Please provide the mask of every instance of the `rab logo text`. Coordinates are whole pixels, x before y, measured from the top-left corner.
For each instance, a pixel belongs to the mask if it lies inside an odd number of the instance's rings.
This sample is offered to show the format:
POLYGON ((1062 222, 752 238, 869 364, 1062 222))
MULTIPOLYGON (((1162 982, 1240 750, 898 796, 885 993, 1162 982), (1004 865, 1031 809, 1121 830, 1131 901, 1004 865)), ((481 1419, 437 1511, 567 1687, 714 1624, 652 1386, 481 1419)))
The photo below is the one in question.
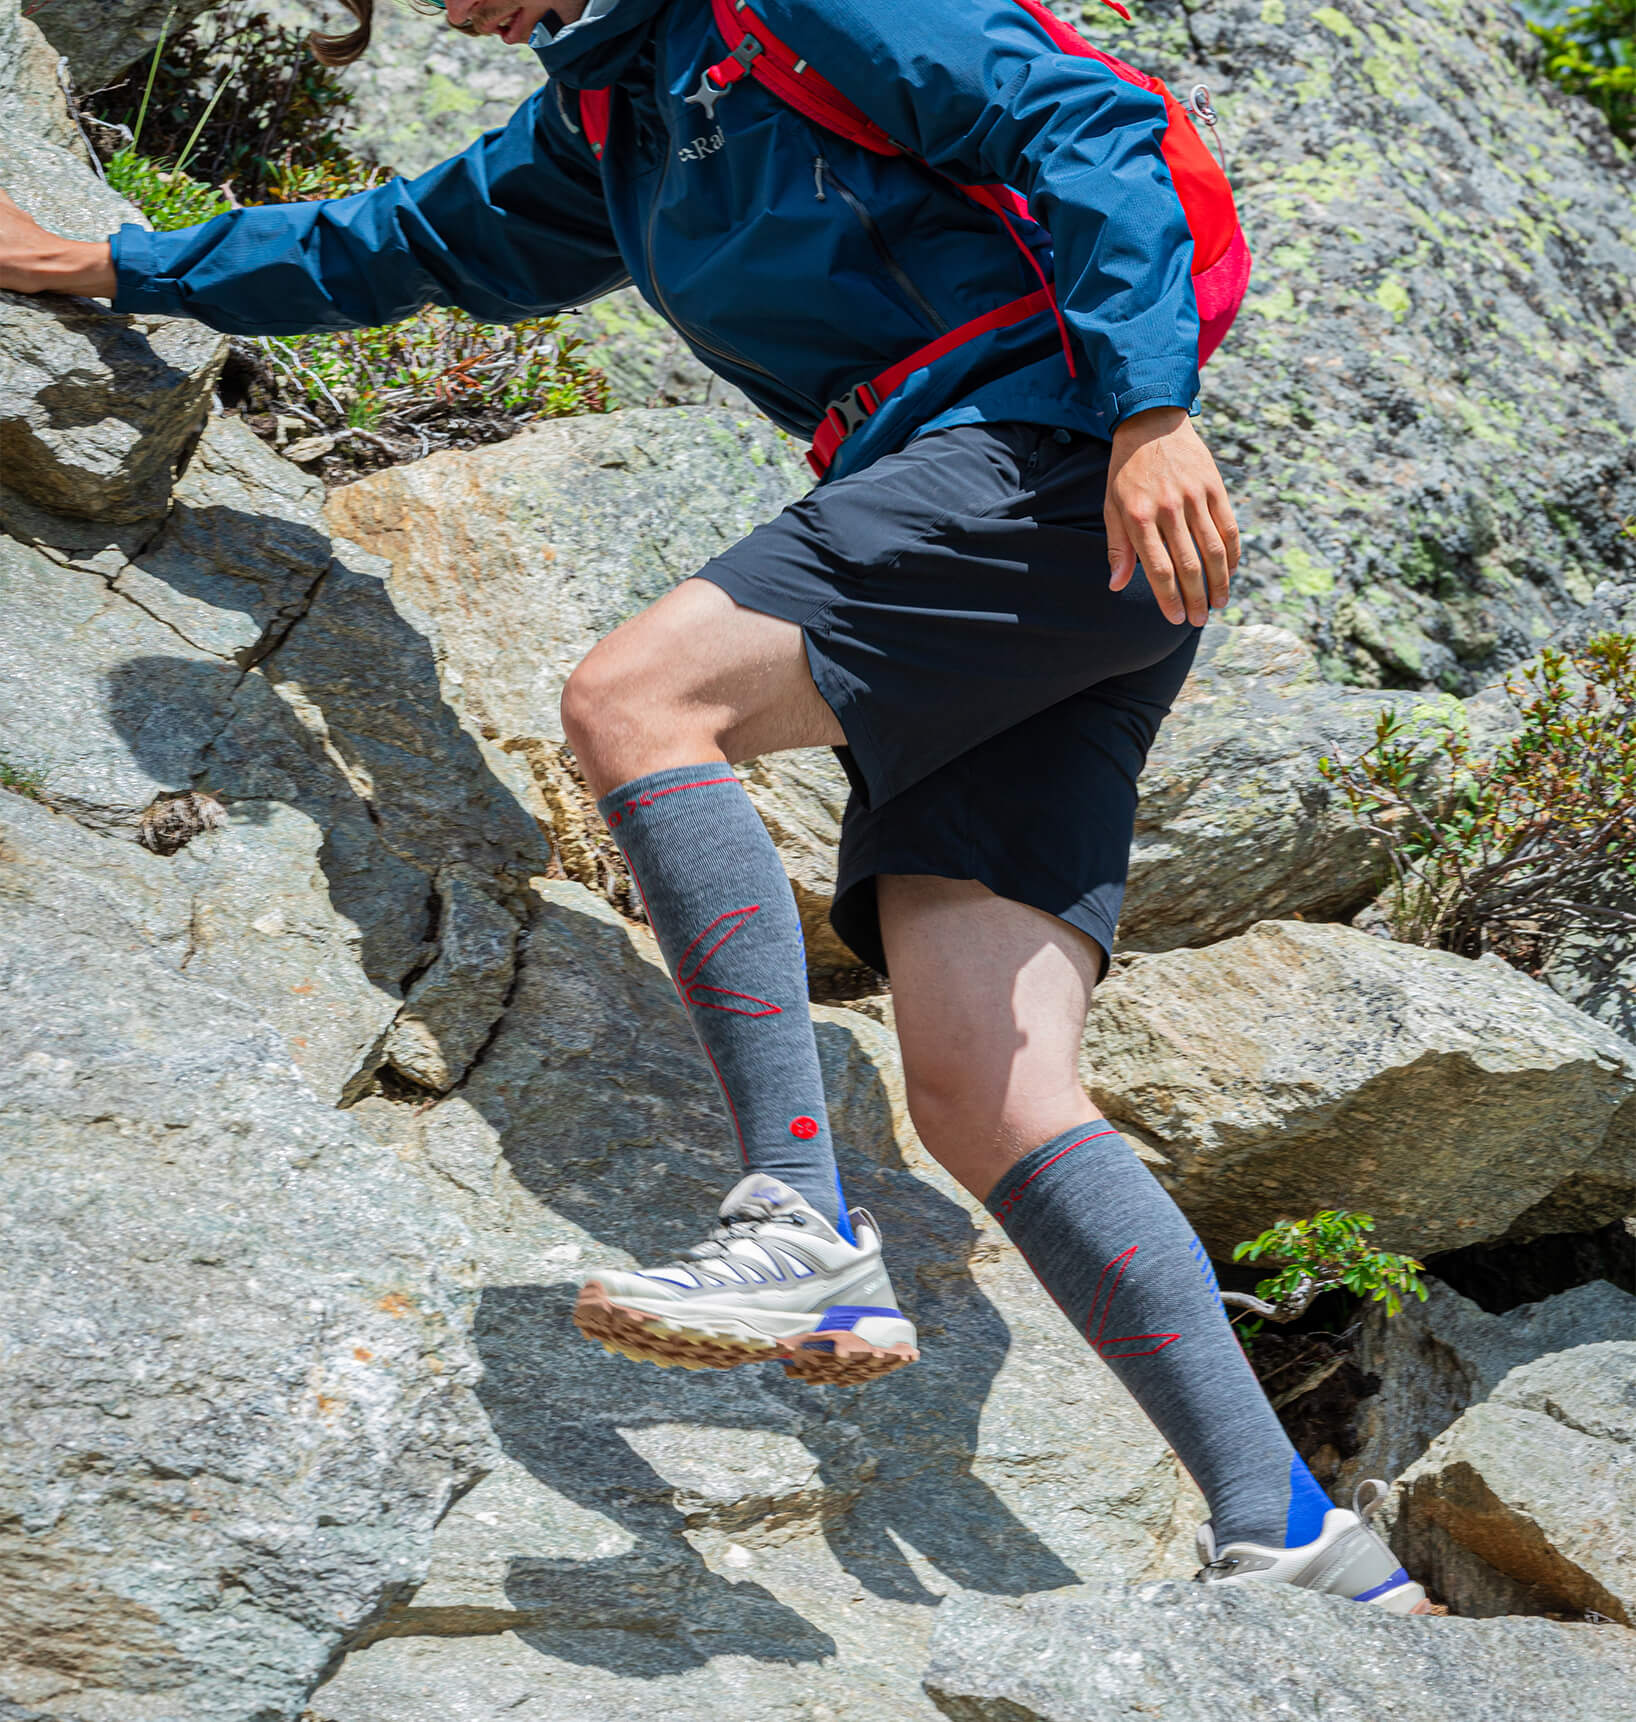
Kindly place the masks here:
POLYGON ((712 134, 695 138, 688 144, 681 147, 678 152, 678 159, 684 163, 702 161, 722 148, 725 143, 725 135, 719 127, 712 134))

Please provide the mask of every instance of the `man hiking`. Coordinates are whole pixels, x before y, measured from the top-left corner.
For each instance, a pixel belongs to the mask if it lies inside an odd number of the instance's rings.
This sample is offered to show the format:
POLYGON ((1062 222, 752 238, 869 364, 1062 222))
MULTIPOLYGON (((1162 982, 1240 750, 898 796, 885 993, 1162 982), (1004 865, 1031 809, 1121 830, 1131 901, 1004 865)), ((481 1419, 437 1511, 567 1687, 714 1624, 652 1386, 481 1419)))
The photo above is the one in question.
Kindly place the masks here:
MULTIPOLYGON (((582 1330, 632 1357, 719 1368, 775 1357, 809 1381, 863 1381, 914 1361, 916 1332, 892 1292, 875 1223, 842 1197, 810 1019, 800 921, 778 856, 731 766, 785 748, 836 746, 851 779, 832 920, 851 949, 891 977, 911 1113, 925 1146, 999 1221, 1059 1305, 1151 1417, 1209 1500, 1201 1576, 1213 1582, 1285 1581, 1410 1613, 1425 1597, 1357 1511, 1333 1507, 1288 1441, 1231 1332, 1205 1252, 1176 1206, 1083 1091, 1076 1068, 1088 1002, 1112 950, 1143 760, 1236 566, 1239 536, 1221 478, 1190 421, 1202 351, 1226 325, 1201 266, 1200 140, 1159 84, 1082 45, 1032 0, 446 0, 451 25, 534 47, 551 80, 507 124, 421 176, 332 201, 238 210, 193 228, 82 245, 49 236, 9 204, 0 214, 0 287, 100 294, 120 309, 191 316, 227 332, 270 335, 391 323, 435 302, 499 323, 560 311, 633 281, 702 359, 813 448, 823 483, 598 644, 566 684, 562 723, 641 894, 679 995, 721 1087, 745 1169, 707 1239, 680 1262, 589 1277, 576 1310, 582 1330)), ((367 45, 372 0, 347 0, 359 28, 316 44, 334 62, 367 45)), ((1244 279, 1229 196, 1211 247, 1244 279)))

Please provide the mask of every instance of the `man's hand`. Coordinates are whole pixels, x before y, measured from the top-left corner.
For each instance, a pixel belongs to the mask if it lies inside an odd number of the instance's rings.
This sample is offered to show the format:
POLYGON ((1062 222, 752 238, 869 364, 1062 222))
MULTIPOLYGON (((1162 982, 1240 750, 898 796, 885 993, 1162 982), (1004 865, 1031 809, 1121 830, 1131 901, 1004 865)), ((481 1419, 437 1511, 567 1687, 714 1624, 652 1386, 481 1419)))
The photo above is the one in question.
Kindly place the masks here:
POLYGON ((1141 412, 1121 422, 1114 430, 1105 513, 1113 591, 1120 591, 1131 581, 1138 559, 1166 619, 1203 626, 1210 608, 1226 606, 1230 574, 1236 569, 1240 546, 1236 522, 1216 465, 1182 408, 1168 407, 1141 412))
POLYGON ((0 189, 0 288, 23 293, 54 292, 113 298, 118 290, 109 242, 78 242, 48 232, 0 189))

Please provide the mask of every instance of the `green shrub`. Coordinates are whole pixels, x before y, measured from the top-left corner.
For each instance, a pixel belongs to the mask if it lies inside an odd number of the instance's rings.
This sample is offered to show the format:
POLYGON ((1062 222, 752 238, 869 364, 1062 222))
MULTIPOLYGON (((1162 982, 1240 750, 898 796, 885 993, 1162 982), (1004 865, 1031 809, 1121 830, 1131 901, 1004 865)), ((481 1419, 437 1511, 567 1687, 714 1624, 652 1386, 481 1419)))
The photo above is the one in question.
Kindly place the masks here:
POLYGON ((1589 4, 1568 6, 1555 23, 1529 22, 1529 28, 1545 49, 1545 74, 1563 88, 1587 98, 1604 113, 1615 135, 1627 143, 1636 143, 1636 0, 1589 0, 1589 4))
POLYGON ((165 169, 159 161, 140 152, 134 145, 123 146, 104 165, 109 186, 141 210, 156 229, 166 231, 198 224, 232 208, 228 200, 217 191, 181 171, 165 169))
POLYGON ((1391 933, 1401 940, 1475 957, 1490 950, 1527 972, 1539 973, 1566 937, 1590 930, 1636 931, 1636 642, 1636 636, 1607 633, 1574 654, 1548 649, 1505 684, 1520 713, 1520 728, 1486 759, 1476 758, 1464 722, 1447 716, 1411 717, 1391 708, 1379 716, 1374 744, 1350 764, 1321 759, 1320 773, 1341 791, 1354 817, 1381 839, 1394 870, 1385 905, 1391 933))
POLYGON ((1296 1319, 1325 1290, 1338 1287, 1385 1305, 1388 1315, 1397 1315, 1405 1297, 1427 1298, 1420 1276, 1423 1264, 1410 1257, 1370 1248, 1367 1235, 1376 1225, 1371 1215, 1326 1209, 1306 1220, 1281 1220, 1253 1240, 1239 1243, 1232 1252, 1234 1261, 1258 1261, 1267 1256, 1286 1263, 1279 1272, 1257 1283, 1254 1296, 1224 1291, 1223 1301, 1279 1323, 1296 1319))

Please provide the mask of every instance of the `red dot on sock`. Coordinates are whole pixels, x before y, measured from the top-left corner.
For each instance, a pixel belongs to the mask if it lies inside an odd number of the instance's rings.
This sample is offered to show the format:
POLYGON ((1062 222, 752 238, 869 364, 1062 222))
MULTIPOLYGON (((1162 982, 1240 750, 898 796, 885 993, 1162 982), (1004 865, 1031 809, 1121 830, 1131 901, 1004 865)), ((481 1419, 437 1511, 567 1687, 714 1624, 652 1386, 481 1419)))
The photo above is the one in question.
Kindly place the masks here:
POLYGON ((805 1140, 816 1136, 820 1128, 816 1120, 809 1116, 801 1115, 792 1120, 789 1126, 790 1133, 797 1138, 805 1140))

